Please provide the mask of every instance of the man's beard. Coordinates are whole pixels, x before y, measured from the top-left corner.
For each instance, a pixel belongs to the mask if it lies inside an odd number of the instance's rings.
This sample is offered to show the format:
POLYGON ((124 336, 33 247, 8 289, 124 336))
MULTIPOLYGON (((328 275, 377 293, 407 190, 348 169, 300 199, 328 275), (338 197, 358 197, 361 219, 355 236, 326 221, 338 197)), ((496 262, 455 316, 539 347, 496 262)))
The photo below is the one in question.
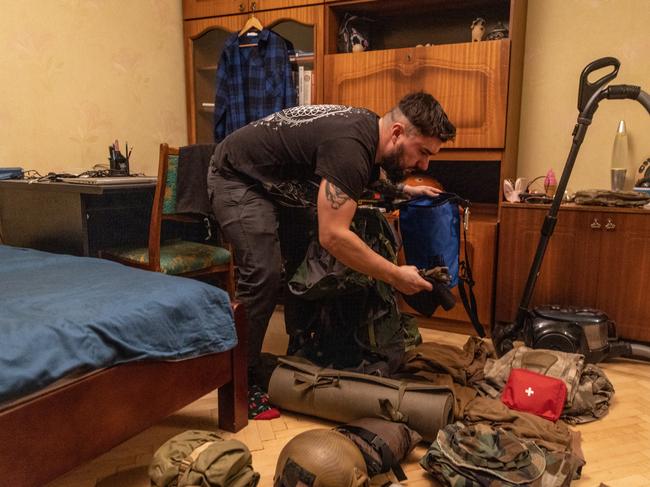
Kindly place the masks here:
POLYGON ((406 178, 406 173, 400 164, 404 151, 402 146, 398 147, 393 153, 384 157, 380 164, 389 180, 394 184, 400 183, 402 181, 406 178))

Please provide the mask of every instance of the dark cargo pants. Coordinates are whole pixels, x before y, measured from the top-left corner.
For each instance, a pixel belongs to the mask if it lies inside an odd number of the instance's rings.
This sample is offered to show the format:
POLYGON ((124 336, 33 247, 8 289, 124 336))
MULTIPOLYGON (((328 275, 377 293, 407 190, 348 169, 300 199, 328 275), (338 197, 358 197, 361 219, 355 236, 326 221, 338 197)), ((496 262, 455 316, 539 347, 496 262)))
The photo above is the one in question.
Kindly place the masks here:
MULTIPOLYGON (((244 305, 247 316, 249 333, 248 340, 248 357, 249 379, 255 383, 263 382, 255 373, 260 363, 260 353, 269 321, 282 291, 283 253, 286 259, 286 272, 293 273, 304 256, 310 236, 310 216, 304 211, 291 211, 289 216, 266 196, 258 183, 247 181, 231 173, 225 176, 213 171, 208 171, 208 191, 213 212, 225 238, 233 247, 238 273, 236 299, 244 305), (287 224, 280 225, 281 220, 292 220, 287 224), (281 252, 281 238, 283 243, 281 252)), ((288 297, 289 302, 285 301, 285 315, 292 316, 302 314, 293 307, 296 298, 288 297)))
POLYGON ((208 191, 214 216, 218 222, 225 238, 233 247, 238 274, 236 293, 236 299, 244 305, 249 326, 248 345, 248 364, 249 370, 257 365, 267 327, 277 301, 281 280, 281 257, 278 233, 278 213, 275 205, 264 196, 256 185, 233 178, 226 178, 219 174, 210 171, 208 177, 208 191))

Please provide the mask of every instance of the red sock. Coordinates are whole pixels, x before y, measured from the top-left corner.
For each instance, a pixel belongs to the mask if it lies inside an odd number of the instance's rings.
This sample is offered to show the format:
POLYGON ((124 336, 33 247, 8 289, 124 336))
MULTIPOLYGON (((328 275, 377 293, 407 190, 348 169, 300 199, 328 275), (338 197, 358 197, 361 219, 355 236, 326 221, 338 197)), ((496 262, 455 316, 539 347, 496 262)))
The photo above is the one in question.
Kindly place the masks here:
POLYGON ((276 408, 271 408, 269 409, 264 411, 256 415, 253 419, 256 420, 269 420, 277 418, 281 417, 280 416, 280 411, 276 408))

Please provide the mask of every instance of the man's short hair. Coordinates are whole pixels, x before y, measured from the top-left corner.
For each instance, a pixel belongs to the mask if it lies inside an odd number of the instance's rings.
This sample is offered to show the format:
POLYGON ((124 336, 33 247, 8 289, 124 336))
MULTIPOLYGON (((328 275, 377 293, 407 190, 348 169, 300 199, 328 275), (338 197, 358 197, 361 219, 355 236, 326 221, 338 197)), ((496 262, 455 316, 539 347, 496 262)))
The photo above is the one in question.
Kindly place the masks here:
POLYGON ((419 132, 422 136, 434 136, 445 142, 454 138, 456 132, 456 128, 449 120, 447 115, 438 101, 430 94, 423 92, 416 92, 404 96, 399 102, 397 108, 419 132))

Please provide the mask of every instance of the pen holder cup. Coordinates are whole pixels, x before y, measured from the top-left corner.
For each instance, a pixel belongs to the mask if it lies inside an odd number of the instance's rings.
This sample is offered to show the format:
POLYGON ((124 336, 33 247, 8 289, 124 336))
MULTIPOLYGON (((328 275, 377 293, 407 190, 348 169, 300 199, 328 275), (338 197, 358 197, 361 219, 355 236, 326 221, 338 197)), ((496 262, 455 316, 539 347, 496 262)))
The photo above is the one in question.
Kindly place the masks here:
POLYGON ((129 162, 128 158, 118 153, 114 157, 111 161, 110 159, 110 164, 111 174, 118 176, 129 176, 129 162))

